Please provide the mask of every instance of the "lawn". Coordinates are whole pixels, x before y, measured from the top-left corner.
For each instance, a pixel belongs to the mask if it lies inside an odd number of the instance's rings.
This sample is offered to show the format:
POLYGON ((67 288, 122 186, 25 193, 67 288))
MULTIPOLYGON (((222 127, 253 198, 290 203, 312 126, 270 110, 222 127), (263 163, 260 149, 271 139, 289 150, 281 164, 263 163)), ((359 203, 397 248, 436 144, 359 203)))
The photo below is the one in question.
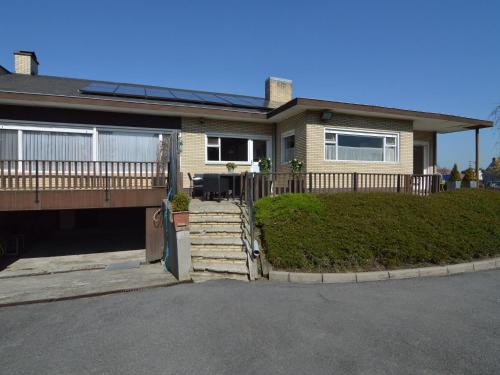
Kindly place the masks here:
POLYGON ((261 240, 267 258, 275 268, 316 272, 331 271, 335 272, 386 269, 456 263, 500 254, 500 192, 481 189, 464 189, 434 194, 428 197, 390 193, 345 193, 318 195, 304 194, 287 194, 276 197, 269 197, 258 201, 255 206, 256 221, 261 230, 261 240))

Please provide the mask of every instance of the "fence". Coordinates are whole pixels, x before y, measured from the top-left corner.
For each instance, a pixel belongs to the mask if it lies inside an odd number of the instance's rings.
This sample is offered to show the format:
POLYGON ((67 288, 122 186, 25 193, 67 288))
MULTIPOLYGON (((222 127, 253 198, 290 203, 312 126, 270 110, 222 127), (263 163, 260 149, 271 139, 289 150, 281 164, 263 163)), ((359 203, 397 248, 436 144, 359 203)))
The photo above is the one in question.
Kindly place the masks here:
POLYGON ((38 160, 0 160, 0 191, 30 191, 53 190, 115 190, 124 189, 128 190, 145 189, 165 186, 167 181, 167 166, 163 167, 157 162, 124 162, 102 161, 60 161, 38 160))

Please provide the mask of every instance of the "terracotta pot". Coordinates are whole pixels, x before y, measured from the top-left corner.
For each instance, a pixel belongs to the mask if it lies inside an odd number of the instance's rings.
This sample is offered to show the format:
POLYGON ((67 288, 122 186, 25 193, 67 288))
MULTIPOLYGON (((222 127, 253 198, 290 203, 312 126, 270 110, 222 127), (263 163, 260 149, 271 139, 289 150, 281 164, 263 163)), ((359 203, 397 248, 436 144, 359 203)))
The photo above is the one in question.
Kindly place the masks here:
POLYGON ((179 212, 172 212, 174 227, 176 231, 187 230, 189 229, 189 211, 183 211, 179 212))

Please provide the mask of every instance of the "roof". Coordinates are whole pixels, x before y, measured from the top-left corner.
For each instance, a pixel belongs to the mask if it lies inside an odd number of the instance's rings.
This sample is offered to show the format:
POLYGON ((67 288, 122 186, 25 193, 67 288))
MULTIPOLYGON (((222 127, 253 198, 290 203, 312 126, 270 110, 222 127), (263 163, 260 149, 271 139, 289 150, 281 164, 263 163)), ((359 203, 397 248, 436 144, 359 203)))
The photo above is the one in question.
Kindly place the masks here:
POLYGON ((150 90, 173 90, 181 92, 185 92, 214 95, 229 95, 233 97, 253 100, 257 99, 266 103, 264 107, 260 106, 226 104, 228 105, 216 105, 208 103, 196 102, 190 102, 193 104, 199 103, 216 107, 225 107, 229 106, 235 109, 255 110, 258 112, 267 112, 271 109, 263 98, 251 96, 194 90, 177 89, 173 88, 105 81, 101 81, 62 77, 38 75, 11 74, 0 76, 0 92, 22 93, 43 95, 60 96, 78 98, 100 98, 104 100, 116 100, 134 103, 140 102, 147 103, 165 104, 166 105, 174 103, 182 104, 191 101, 179 100, 163 100, 139 97, 90 93, 81 89, 91 84, 105 84, 131 87, 144 88, 150 90))
MULTIPOLYGON (((442 133, 461 131, 476 128, 493 127, 492 121, 471 118, 446 114, 350 103, 304 98, 295 98, 275 109, 266 101, 267 107, 254 107, 233 105, 229 106, 209 103, 170 100, 159 100, 146 97, 129 97, 113 95, 99 95, 82 92, 80 89, 92 83, 99 83, 140 87, 148 89, 184 90, 165 87, 138 85, 123 83, 38 75, 0 74, 0 102, 4 103, 43 106, 58 106, 67 108, 96 109, 119 112, 144 113, 167 116, 178 116, 201 117, 269 123, 276 123, 306 110, 322 111, 372 117, 380 117, 413 121, 414 130, 431 131, 442 133)), ((187 90, 193 93, 220 95, 263 100, 259 97, 194 90, 187 90)))

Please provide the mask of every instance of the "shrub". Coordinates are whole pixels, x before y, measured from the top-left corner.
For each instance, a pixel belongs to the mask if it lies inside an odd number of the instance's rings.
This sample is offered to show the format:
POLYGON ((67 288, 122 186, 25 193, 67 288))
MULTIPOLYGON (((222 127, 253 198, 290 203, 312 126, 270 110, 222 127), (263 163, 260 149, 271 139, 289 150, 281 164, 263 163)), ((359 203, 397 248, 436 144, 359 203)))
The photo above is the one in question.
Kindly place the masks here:
POLYGON ((175 212, 188 211, 189 209, 189 205, 190 199, 187 193, 183 192, 179 192, 174 195, 174 196, 172 200, 172 211, 175 212))
POLYGON ((269 174, 271 170, 271 160, 268 158, 261 158, 258 163, 260 173, 269 174))
POLYGON ((450 173, 449 181, 454 182, 461 181, 461 178, 460 173, 458 169, 457 164, 454 164, 454 165, 450 173))
POLYGON ((267 197, 256 202, 256 223, 261 227, 263 247, 267 257, 274 267, 280 269, 327 272, 385 269, 453 263, 500 254, 500 192, 477 189, 464 189, 434 194, 426 198, 407 194, 383 193, 342 193, 323 195, 301 194, 288 194, 276 197, 267 197))
POLYGON ((295 158, 291 160, 290 159, 289 164, 290 172, 295 175, 295 174, 299 174, 302 171, 304 163, 301 161, 295 158))
POLYGON ((466 182, 475 181, 476 179, 476 174, 474 169, 473 168, 469 168, 464 171, 464 176, 462 180, 462 181, 466 182))

